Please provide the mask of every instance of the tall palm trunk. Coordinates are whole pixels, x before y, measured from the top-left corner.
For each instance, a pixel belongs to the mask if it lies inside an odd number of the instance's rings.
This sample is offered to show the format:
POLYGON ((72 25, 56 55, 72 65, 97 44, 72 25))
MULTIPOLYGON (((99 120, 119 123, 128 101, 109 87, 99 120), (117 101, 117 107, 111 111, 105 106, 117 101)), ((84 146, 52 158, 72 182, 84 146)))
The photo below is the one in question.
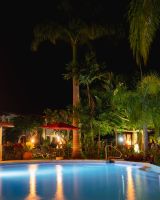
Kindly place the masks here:
MULTIPOLYGON (((79 89, 79 80, 77 74, 75 74, 75 70, 74 72, 77 62, 77 58, 76 60, 77 54, 77 48, 76 44, 74 44, 72 45, 73 49, 73 56, 72 60, 73 72, 74 76, 73 74, 73 82, 72 80, 73 88, 73 108, 74 108, 73 110, 78 107, 80 102, 79 89)), ((79 131, 77 130, 73 130, 73 145, 72 154, 72 158, 81 158, 81 149, 80 144, 79 131)), ((77 114, 73 113, 73 126, 74 126, 78 127, 79 119, 77 118, 77 114)), ((74 110, 73 112, 75 112, 74 110)))
POLYGON ((146 153, 148 149, 148 135, 147 126, 145 123, 143 126, 143 137, 144 145, 143 148, 145 157, 146 155, 146 153))

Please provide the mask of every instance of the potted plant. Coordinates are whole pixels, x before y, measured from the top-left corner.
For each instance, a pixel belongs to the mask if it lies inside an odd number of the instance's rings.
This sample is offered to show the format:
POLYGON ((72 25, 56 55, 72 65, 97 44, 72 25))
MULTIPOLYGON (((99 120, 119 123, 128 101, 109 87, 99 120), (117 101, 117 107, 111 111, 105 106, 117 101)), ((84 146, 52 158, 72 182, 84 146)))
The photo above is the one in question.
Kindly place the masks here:
POLYGON ((28 160, 32 159, 32 155, 33 157, 32 152, 33 144, 30 142, 26 142, 26 145, 24 147, 23 160, 28 160))

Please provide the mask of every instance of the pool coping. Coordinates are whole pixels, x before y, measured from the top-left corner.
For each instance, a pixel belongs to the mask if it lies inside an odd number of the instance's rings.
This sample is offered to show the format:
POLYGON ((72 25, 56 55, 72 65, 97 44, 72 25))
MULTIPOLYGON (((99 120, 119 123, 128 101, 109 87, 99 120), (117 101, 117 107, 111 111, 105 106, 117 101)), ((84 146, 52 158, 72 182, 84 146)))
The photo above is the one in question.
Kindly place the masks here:
POLYGON ((119 164, 123 164, 127 165, 136 166, 145 171, 155 172, 156 173, 160 174, 160 166, 155 165, 150 163, 144 162, 140 162, 126 161, 121 161, 115 160, 114 163, 119 164))
MULTIPOLYGON (((23 164, 29 164, 46 163, 54 163, 58 164, 63 163, 110 163, 110 161, 108 160, 97 160, 79 159, 75 159, 73 160, 16 160, 4 161, 0 161, 0 166, 6 165, 23 164)), ((138 167, 146 171, 150 171, 155 172, 159 174, 160 174, 160 166, 155 165, 150 163, 144 162, 136 162, 130 161, 118 160, 114 160, 113 162, 114 164, 118 164, 134 166, 138 167)))
POLYGON ((14 160, 4 161, 0 161, 0 165, 13 164, 23 164, 38 163, 83 163, 81 162, 88 163, 109 163, 109 161, 107 160, 95 160, 95 159, 93 160, 89 159, 91 160, 85 159, 71 159, 67 160, 69 159, 63 160, 46 160, 48 159, 44 160, 45 159, 41 160, 35 160, 31 159, 33 160, 14 160))

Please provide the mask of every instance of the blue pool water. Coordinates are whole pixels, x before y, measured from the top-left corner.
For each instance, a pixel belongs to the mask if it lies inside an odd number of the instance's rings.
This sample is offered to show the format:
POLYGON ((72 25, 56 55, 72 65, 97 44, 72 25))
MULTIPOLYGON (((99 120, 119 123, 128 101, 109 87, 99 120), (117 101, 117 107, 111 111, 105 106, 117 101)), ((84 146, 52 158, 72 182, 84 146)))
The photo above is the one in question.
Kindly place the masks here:
POLYGON ((6 165, 0 166, 0 199, 5 200, 75 200, 160 200, 160 175, 157 173, 140 170, 137 166, 119 165, 112 163, 56 163, 44 163, 42 164, 24 164, 6 165))

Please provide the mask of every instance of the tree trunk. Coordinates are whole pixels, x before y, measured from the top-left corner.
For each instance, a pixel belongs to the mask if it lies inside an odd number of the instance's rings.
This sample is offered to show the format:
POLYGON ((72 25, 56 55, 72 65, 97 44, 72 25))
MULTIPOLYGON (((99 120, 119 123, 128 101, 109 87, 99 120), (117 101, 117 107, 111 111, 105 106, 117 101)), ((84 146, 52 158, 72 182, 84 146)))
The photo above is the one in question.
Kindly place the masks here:
POLYGON ((146 153, 148 149, 148 135, 147 126, 145 123, 143 126, 143 137, 144 145, 143 148, 145 157, 146 155, 146 153))
MULTIPOLYGON (((73 143, 72 158, 81 158, 81 150, 80 145, 79 130, 73 130, 73 143)), ((79 84, 77 84, 77 81, 73 79, 73 107, 76 108, 78 106, 79 102, 79 84)), ((73 120, 73 126, 74 126, 78 127, 78 123, 77 114, 76 116, 74 112, 73 117, 74 115, 73 120)))
MULTIPOLYGON (((79 135, 79 130, 73 130, 73 143, 72 154, 72 158, 81 158, 81 151, 79 135)), ((78 107, 80 102, 79 91, 79 80, 77 76, 75 75, 74 74, 72 83, 73 85, 73 110, 78 107)), ((72 62, 73 66, 73 70, 76 70, 74 69, 76 66, 77 62, 76 58, 77 54, 77 51, 76 53, 77 48, 75 44, 73 44, 73 58, 72 62)), ((73 126, 79 127, 78 126, 79 120, 76 112, 76 115, 74 110, 73 113, 74 111, 73 116, 73 126)))

